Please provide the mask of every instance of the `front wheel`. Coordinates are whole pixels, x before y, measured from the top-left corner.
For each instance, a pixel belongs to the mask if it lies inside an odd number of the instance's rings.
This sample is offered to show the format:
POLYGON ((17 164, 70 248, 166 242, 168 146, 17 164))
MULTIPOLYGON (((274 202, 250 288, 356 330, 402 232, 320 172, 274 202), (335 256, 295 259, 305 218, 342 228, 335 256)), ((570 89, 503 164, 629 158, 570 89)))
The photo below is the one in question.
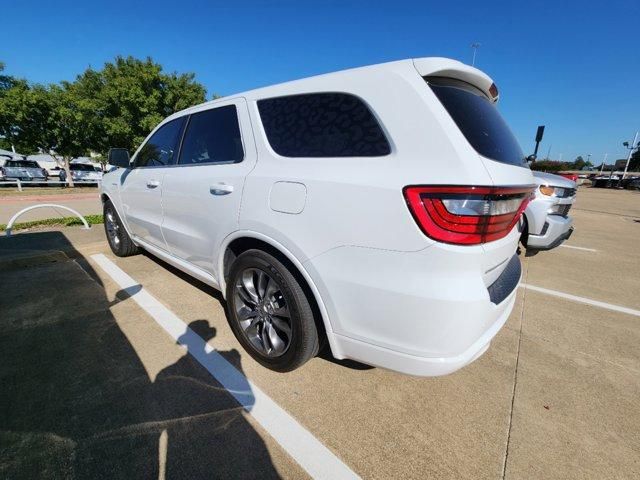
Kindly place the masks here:
POLYGON ((311 305, 300 283, 283 263, 275 257, 260 250, 248 250, 240 255, 232 265, 227 284, 227 295, 229 322, 236 337, 245 349, 254 359, 267 368, 281 372, 291 371, 299 367, 317 354, 319 347, 318 333, 311 305))
POLYGON ((107 200, 103 206, 104 226, 109 245, 112 251, 116 256, 123 257, 134 255, 139 253, 139 248, 132 241, 116 211, 111 201, 107 200))

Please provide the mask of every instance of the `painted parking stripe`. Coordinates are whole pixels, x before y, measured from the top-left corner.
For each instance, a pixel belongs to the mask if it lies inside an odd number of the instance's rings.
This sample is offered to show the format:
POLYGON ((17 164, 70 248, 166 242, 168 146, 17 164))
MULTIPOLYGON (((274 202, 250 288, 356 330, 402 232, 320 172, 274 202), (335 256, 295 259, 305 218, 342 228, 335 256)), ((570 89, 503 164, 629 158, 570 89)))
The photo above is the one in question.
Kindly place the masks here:
POLYGON ((640 317, 640 310, 637 310, 600 301, 574 295, 523 283, 519 283, 519 287, 557 297, 562 298, 576 302, 614 311, 636 316, 640 317))
POLYGON ((588 248, 575 246, 562 244, 560 247, 567 248, 584 251, 593 252, 597 252, 597 250, 595 249, 588 248))
POLYGON ((103 254, 95 254, 90 257, 144 310, 174 339, 185 346, 196 347, 189 349, 193 357, 203 366, 280 445, 311 477, 319 479, 355 479, 360 478, 334 454, 297 421, 247 378, 213 348, 187 326, 184 322, 149 293, 103 254))

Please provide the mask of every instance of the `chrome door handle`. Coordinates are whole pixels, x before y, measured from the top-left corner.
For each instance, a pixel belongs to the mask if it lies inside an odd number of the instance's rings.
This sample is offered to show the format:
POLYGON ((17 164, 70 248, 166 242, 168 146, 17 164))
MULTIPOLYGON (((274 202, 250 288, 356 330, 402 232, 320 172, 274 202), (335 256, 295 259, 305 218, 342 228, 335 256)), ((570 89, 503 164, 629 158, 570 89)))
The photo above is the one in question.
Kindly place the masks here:
POLYGON ((147 188, 152 189, 157 188, 160 184, 161 183, 157 180, 148 180, 146 184, 147 188))
POLYGON ((217 196, 226 195, 232 193, 234 189, 233 185, 223 184, 225 183, 218 183, 220 184, 212 185, 210 188, 210 193, 217 196))

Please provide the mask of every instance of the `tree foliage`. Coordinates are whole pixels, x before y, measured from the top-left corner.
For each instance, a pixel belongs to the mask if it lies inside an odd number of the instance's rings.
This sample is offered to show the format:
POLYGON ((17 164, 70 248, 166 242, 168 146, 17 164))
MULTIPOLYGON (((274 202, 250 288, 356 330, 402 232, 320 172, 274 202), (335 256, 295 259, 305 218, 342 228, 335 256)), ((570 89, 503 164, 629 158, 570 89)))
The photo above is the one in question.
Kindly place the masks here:
POLYGON ((206 90, 202 85, 196 82, 194 74, 163 73, 161 66, 148 57, 145 61, 131 57, 117 57, 113 63, 107 63, 101 71, 89 69, 79 76, 73 86, 80 98, 88 99, 87 109, 93 112, 93 117, 89 120, 96 135, 93 142, 94 150, 105 152, 111 147, 123 147, 132 150, 137 147, 153 128, 168 115, 193 105, 204 102, 206 98, 206 90))
POLYGON ((581 170, 585 167, 591 167, 594 165, 589 161, 585 161, 582 156, 578 156, 573 162, 562 162, 550 160, 544 160, 536 161, 531 165, 531 169, 540 171, 555 172, 567 170, 581 170))
MULTIPOLYGON (((92 151, 104 154, 111 147, 125 147, 133 150, 163 118, 177 111, 205 101, 206 89, 196 81, 194 74, 167 73, 149 57, 145 60, 119 56, 112 62, 107 62, 101 70, 88 69, 77 77, 75 81, 51 85, 33 85, 23 80, 4 75, 0 75, 0 136, 5 144, 14 145, 19 151, 30 153, 40 150, 45 152, 54 151, 66 159, 85 155, 92 151)), ((0 63, 0 74, 4 67, 0 63)))

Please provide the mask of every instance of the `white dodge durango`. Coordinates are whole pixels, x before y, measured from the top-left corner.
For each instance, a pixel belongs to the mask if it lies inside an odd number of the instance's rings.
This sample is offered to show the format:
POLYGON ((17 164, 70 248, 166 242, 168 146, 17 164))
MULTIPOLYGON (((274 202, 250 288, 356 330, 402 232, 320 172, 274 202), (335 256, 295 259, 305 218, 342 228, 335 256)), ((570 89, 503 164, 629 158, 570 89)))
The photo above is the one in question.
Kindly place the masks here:
POLYGON ((326 343, 335 358, 347 358, 409 374, 430 376, 451 373, 481 356, 512 311, 521 269, 516 251, 520 234, 517 225, 534 188, 532 175, 515 138, 497 110, 498 89, 485 73, 459 62, 442 58, 419 58, 342 71, 237 94, 177 112, 159 124, 130 159, 127 150, 111 149, 109 162, 121 168, 105 175, 102 185, 106 235, 113 252, 121 257, 135 254, 141 248, 223 292, 226 300, 230 327, 246 351, 261 364, 276 371, 292 371, 317 354, 326 343))

